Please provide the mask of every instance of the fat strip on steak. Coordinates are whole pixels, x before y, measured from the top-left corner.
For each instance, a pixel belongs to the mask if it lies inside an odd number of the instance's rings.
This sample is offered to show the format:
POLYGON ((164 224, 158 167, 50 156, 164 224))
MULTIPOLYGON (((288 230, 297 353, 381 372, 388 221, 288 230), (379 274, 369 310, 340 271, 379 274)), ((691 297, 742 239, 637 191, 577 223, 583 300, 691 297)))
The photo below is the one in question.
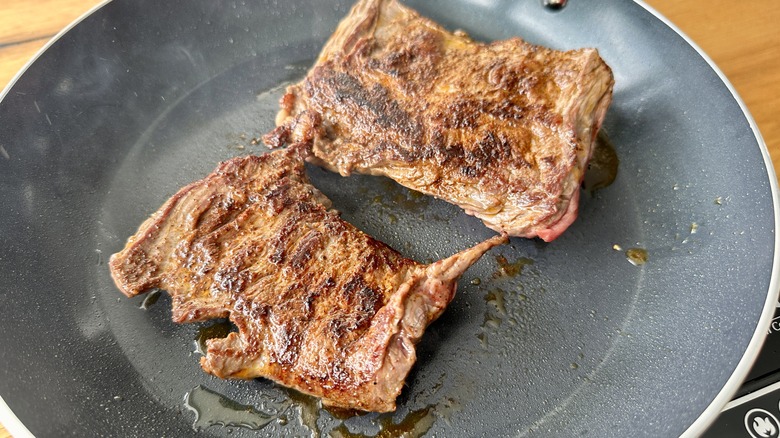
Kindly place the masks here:
POLYGON ((336 212, 328 209, 330 201, 308 182, 299 152, 295 148, 225 161, 208 177, 182 188, 143 224, 121 252, 111 256, 110 267, 116 286, 129 297, 160 287, 172 296, 173 320, 179 323, 229 317, 239 330, 222 339, 211 339, 201 363, 204 370, 219 377, 249 379, 263 376, 302 392, 322 398, 326 405, 369 411, 391 411, 415 359, 415 345, 428 325, 437 318, 453 298, 460 275, 490 248, 506 241, 506 236, 497 236, 441 261, 426 266, 410 260, 341 219, 336 212))
POLYGON ((305 143, 310 150, 309 160, 345 176, 353 172, 388 176, 404 186, 455 204, 483 221, 489 228, 516 236, 539 237, 548 242, 559 236, 577 217, 580 185, 598 132, 612 98, 613 74, 595 49, 557 51, 524 42, 517 38, 485 44, 475 42, 462 32, 451 33, 394 0, 360 0, 340 24, 303 81, 288 88, 280 103, 276 129, 263 138, 272 148, 288 143, 305 143))

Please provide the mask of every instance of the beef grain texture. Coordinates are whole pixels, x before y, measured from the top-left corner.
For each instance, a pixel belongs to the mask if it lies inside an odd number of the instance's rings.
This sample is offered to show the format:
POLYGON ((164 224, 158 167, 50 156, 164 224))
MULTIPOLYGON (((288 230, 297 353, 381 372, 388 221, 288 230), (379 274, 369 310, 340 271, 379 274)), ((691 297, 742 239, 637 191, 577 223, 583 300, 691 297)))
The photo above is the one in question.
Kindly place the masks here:
POLYGON ((328 405, 370 411, 393 411, 404 381, 416 358, 414 348, 428 324, 440 315, 453 297, 459 276, 487 250, 506 241, 506 236, 497 236, 449 258, 427 265, 416 263, 343 221, 329 206, 329 200, 308 182, 299 150, 290 148, 259 156, 236 158, 220 164, 212 174, 181 189, 144 223, 122 251, 110 257, 110 271, 118 288, 129 297, 160 287, 172 295, 173 321, 181 323, 228 317, 239 329, 225 338, 209 340, 201 365, 205 371, 220 377, 248 379, 262 376, 322 399, 328 405))
POLYGON ((273 148, 288 143, 306 144, 310 152, 309 160, 345 176, 353 172, 388 176, 404 186, 452 202, 480 219, 490 228, 516 236, 554 240, 577 218, 579 189, 593 145, 611 99, 614 82, 611 71, 593 48, 561 52, 529 44, 517 38, 485 44, 474 42, 463 32, 451 33, 394 0, 360 0, 340 24, 303 81, 289 87, 281 100, 276 129, 263 138, 273 148))

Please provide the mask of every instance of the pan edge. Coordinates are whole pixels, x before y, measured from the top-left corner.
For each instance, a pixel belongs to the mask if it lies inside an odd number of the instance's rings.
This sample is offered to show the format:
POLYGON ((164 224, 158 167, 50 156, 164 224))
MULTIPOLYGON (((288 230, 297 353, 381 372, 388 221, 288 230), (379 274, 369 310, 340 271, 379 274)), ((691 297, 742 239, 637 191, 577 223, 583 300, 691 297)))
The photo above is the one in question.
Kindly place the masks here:
MULTIPOLYGON (((697 437, 706 431, 737 391, 747 375, 760 351, 766 338, 766 333, 773 317, 780 292, 780 236, 775 232, 775 239, 772 269, 769 286, 765 303, 757 325, 748 347, 731 375, 721 390, 709 405, 681 436, 686 437, 697 437)), ((762 155, 769 180, 772 196, 775 231, 780 228, 780 190, 775 170, 765 142, 754 119, 739 94, 722 71, 708 55, 689 37, 682 30, 661 14, 642 0, 633 0, 636 4, 646 10, 685 40, 711 68, 726 87, 740 108, 753 133, 762 155)))

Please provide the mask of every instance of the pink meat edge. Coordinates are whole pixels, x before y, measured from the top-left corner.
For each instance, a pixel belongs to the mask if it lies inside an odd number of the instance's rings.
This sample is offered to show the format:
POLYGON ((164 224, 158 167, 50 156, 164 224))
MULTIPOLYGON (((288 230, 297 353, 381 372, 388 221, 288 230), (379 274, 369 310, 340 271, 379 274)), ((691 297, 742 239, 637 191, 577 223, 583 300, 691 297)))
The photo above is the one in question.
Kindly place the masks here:
POLYGON ((578 215, 578 209, 580 193, 579 189, 577 189, 570 200, 566 211, 559 220, 547 228, 538 231, 536 235, 546 242, 551 242, 561 235, 576 219, 578 215))

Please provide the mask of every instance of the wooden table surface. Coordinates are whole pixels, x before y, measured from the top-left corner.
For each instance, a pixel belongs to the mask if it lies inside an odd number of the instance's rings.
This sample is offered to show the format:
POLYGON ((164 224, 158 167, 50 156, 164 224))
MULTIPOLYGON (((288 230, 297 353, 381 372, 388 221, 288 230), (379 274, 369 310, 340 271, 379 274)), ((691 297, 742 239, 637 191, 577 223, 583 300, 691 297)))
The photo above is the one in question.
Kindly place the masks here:
MULTIPOLYGON (((780 169, 780 76, 780 32, 776 26, 780 21, 780 1, 770 0, 646 0, 649 4, 678 26, 713 59, 726 75, 745 102, 756 121, 768 147, 776 168, 780 169)), ((2 0, 0 7, 0 88, 4 88, 20 70, 48 40, 74 20, 101 2, 94 0, 2 0)), ((11 436, 0 425, 0 438, 11 436)))

